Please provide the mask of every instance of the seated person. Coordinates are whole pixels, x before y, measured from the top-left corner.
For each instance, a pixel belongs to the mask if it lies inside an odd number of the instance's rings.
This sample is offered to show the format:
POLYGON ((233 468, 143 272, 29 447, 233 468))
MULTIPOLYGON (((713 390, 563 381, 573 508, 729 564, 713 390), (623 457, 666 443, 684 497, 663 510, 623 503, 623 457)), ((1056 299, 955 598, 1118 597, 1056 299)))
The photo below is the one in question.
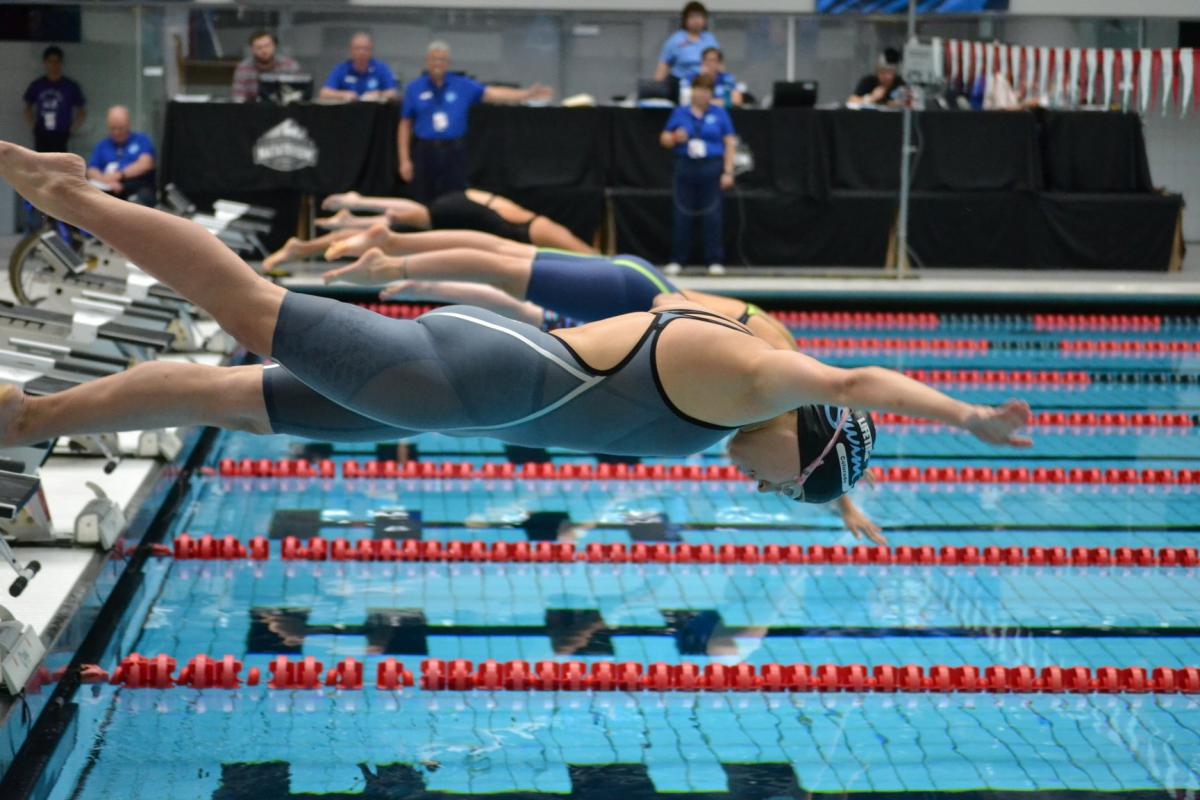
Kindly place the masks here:
POLYGON ((155 149, 149 137, 142 133, 132 131, 128 108, 117 105, 108 110, 106 120, 109 136, 96 144, 88 162, 87 177, 99 187, 119 198, 143 205, 154 206, 156 193, 155 168, 155 149))
POLYGON ((704 50, 700 69, 689 72, 683 84, 690 87, 692 79, 700 74, 707 75, 712 78, 714 83, 712 104, 725 107, 742 107, 744 98, 745 85, 737 81, 736 77, 725 69, 722 51, 714 46, 704 50))
POLYGON ((373 43, 369 34, 360 32, 351 38, 349 59, 333 68, 320 91, 319 98, 327 100, 360 101, 389 101, 397 98, 397 83, 393 74, 386 64, 373 58, 373 43))
POLYGON ((240 62, 234 74, 232 93, 233 99, 237 102, 253 101, 258 98, 259 84, 259 76, 265 73, 276 74, 297 74, 300 70, 298 63, 290 57, 278 55, 276 36, 265 30, 260 30, 250 36, 249 41, 251 55, 240 62))
POLYGON ((860 105, 874 105, 894 107, 899 104, 895 94, 896 90, 904 86, 904 81, 898 74, 901 58, 900 52, 893 48, 887 48, 878 58, 874 73, 863 77, 858 83, 853 94, 847 100, 847 104, 860 105))

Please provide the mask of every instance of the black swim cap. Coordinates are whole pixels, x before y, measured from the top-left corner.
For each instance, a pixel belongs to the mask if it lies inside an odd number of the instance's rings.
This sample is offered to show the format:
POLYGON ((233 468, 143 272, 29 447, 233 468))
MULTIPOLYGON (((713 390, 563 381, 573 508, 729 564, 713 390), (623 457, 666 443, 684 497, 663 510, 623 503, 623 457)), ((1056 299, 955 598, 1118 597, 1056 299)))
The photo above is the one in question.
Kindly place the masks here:
POLYGON ((834 500, 846 493, 865 475, 875 441, 875 428, 870 412, 823 405, 797 408, 797 433, 802 473, 827 447, 843 413, 848 411, 849 417, 837 437, 831 450, 803 484, 802 502, 822 503, 834 500))

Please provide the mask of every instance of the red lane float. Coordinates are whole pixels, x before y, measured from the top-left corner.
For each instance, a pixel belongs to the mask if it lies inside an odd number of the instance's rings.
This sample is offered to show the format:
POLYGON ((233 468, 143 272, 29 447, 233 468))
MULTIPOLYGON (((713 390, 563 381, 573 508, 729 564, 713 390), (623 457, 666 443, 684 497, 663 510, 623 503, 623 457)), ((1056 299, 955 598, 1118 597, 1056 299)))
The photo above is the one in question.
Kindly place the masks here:
POLYGON ((1061 340, 1059 347, 1061 353, 1065 354, 1089 356, 1094 355, 1159 355, 1200 353, 1200 341, 1174 340, 1167 341, 1157 340, 1105 340, 1079 339, 1079 340, 1061 340))
POLYGON ((986 355, 989 350, 989 341, 977 339, 892 339, 870 338, 838 338, 819 337, 815 338, 799 338, 795 340, 798 347, 807 352, 839 352, 872 353, 878 352, 935 355, 986 355))
MULTIPOLYGON (((1066 694, 1121 693, 1200 694, 1200 668, 1086 667, 1047 666, 1039 670, 1027 665, 951 666, 891 665, 779 664, 710 665, 622 662, 541 661, 532 664, 521 660, 507 662, 427 659, 420 664, 419 686, 426 691, 678 691, 739 692, 1022 693, 1066 694)), ((165 689, 176 687, 233 689, 242 685, 241 662, 229 655, 217 662, 201 654, 192 658, 178 676, 173 676, 176 660, 163 654, 150 659, 131 653, 108 678, 109 683, 133 689, 165 689)), ((314 690, 327 687, 349 690, 364 690, 364 665, 348 657, 322 675, 323 665, 311 656, 294 661, 280 655, 268 666, 271 676, 266 688, 280 690, 314 690)), ((392 658, 378 663, 374 688, 391 692, 415 685, 413 675, 392 658)), ((105 674, 99 667, 87 664, 80 675, 94 680, 105 674)), ((258 669, 251 669, 244 684, 258 686, 258 669)))
MULTIPOLYGON (((1136 567, 1200 567, 1200 552, 1195 548, 1066 547, 964 546, 865 546, 776 544, 758 545, 667 543, 591 543, 581 550, 571 543, 518 541, 506 542, 363 539, 354 544, 344 539, 327 540, 316 536, 304 542, 293 536, 281 540, 278 556, 283 561, 440 562, 502 563, 697 564, 969 566, 1136 567)), ((211 548, 202 548, 187 534, 181 534, 174 542, 174 557, 178 560, 229 560, 247 557, 261 561, 270 557, 270 544, 264 537, 255 537, 240 555, 225 556, 211 548)))
MULTIPOLYGON (((1040 412, 1033 415, 1032 427, 1138 428, 1191 428, 1197 423, 1193 415, 1184 413, 1122 412, 1040 412)), ((950 429, 949 427, 933 421, 884 412, 876 416, 877 423, 886 426, 900 426, 917 425, 950 429)))
MULTIPOLYGON (((465 480, 684 481, 744 481, 748 479, 733 465, 711 465, 581 464, 527 463, 519 466, 508 463, 488 463, 478 466, 465 462, 367 462, 347 461, 342 464, 342 477, 349 479, 465 480)), ((872 476, 878 483, 903 482, 940 483, 1125 485, 1132 484, 1163 485, 1200 485, 1200 469, 1133 469, 992 467, 905 467, 871 468, 872 476)), ((244 473, 242 465, 225 459, 220 466, 221 475, 228 477, 280 477, 280 472, 293 469, 266 460, 256 463, 249 474, 244 473)), ((1172 426, 1183 427, 1183 423, 1170 414, 1172 426)), ((1152 421, 1141 415, 1137 415, 1141 424, 1152 425, 1152 421)), ((1167 425, 1160 416, 1158 422, 1167 425)))
POLYGON ((927 384, 1000 385, 1085 387, 1090 385, 1092 381, 1091 374, 1083 371, 1015 370, 963 370, 941 369, 915 369, 903 371, 906 376, 927 384))

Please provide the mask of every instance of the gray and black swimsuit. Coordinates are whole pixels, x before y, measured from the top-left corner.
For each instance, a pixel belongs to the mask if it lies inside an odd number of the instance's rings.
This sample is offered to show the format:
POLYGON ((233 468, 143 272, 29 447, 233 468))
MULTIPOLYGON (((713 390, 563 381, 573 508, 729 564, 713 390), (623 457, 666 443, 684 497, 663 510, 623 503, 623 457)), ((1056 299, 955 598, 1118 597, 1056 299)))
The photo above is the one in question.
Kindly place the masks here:
POLYGON ((663 389, 656 367, 656 349, 662 330, 677 318, 698 319, 747 333, 744 328, 716 314, 696 310, 660 311, 622 362, 607 370, 593 369, 562 340, 536 328, 472 306, 448 306, 410 320, 397 320, 327 298, 288 293, 281 308, 273 344, 273 356, 278 363, 263 370, 263 391, 273 432, 329 441, 356 441, 406 437, 422 432, 438 432, 454 436, 486 436, 529 447, 559 447, 586 452, 636 456, 683 456, 701 451, 735 430, 691 418, 673 405, 663 389))

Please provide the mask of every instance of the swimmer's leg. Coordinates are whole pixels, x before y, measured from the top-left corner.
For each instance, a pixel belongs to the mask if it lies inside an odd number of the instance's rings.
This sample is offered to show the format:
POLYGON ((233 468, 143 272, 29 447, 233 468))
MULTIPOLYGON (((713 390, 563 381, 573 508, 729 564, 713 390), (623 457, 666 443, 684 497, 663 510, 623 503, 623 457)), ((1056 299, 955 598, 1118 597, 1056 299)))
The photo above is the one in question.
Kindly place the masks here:
POLYGON ((380 220, 380 215, 356 215, 345 209, 342 209, 331 216, 314 219, 314 226, 327 230, 360 229, 370 227, 380 220))
POLYGON ((91 186, 84 177, 84 161, 72 154, 39 154, 15 145, 0 142, 0 176, 36 207, 48 215, 88 231, 130 259, 142 269, 212 315, 225 331, 256 353, 268 355, 285 290, 263 278, 209 232, 192 222, 157 210, 119 200, 91 186))
POLYGON ((533 258, 537 248, 487 233, 463 230, 443 230, 412 233, 391 233, 381 224, 377 223, 366 231, 339 241, 329 247, 326 253, 326 260, 360 256, 373 247, 379 247, 385 254, 396 256, 460 248, 472 249, 507 256, 533 258))
POLYGON ((538 247, 554 248, 584 254, 598 254, 595 249, 577 237, 566 227, 544 216, 538 216, 530 222, 529 231, 531 243, 538 247))
POLYGON ((500 289, 517 300, 524 300, 529 283, 533 258, 509 256, 473 249, 458 248, 399 257, 388 256, 378 249, 369 250, 353 264, 325 272, 324 277, 327 283, 343 278, 362 284, 383 283, 407 279, 434 281, 462 281, 483 283, 500 289))
POLYGON ((431 220, 428 208, 423 204, 409 199, 360 195, 356 192, 348 192, 329 196, 322 202, 322 208, 328 210, 368 211, 385 213, 391 222, 415 228, 427 229, 431 227, 431 220))
POLYGON ((358 230, 349 229, 334 231, 309 240, 303 240, 296 237, 290 237, 282 247, 265 258, 262 263, 263 269, 271 269, 281 264, 322 254, 334 243, 353 237, 362 235, 358 230))
POLYGON ((380 292, 380 300, 410 300, 469 305, 485 309, 509 318, 539 327, 546 323, 546 309, 527 301, 521 302, 495 287, 477 283, 446 281, 420 281, 408 280, 390 284, 380 292))
POLYGON ((208 425, 257 433, 271 433, 263 396, 261 366, 213 367, 187 363, 147 362, 117 374, 100 378, 55 394, 39 397, 26 396, 15 386, 0 387, 0 446, 24 445, 64 435, 139 430, 187 425, 208 425))

